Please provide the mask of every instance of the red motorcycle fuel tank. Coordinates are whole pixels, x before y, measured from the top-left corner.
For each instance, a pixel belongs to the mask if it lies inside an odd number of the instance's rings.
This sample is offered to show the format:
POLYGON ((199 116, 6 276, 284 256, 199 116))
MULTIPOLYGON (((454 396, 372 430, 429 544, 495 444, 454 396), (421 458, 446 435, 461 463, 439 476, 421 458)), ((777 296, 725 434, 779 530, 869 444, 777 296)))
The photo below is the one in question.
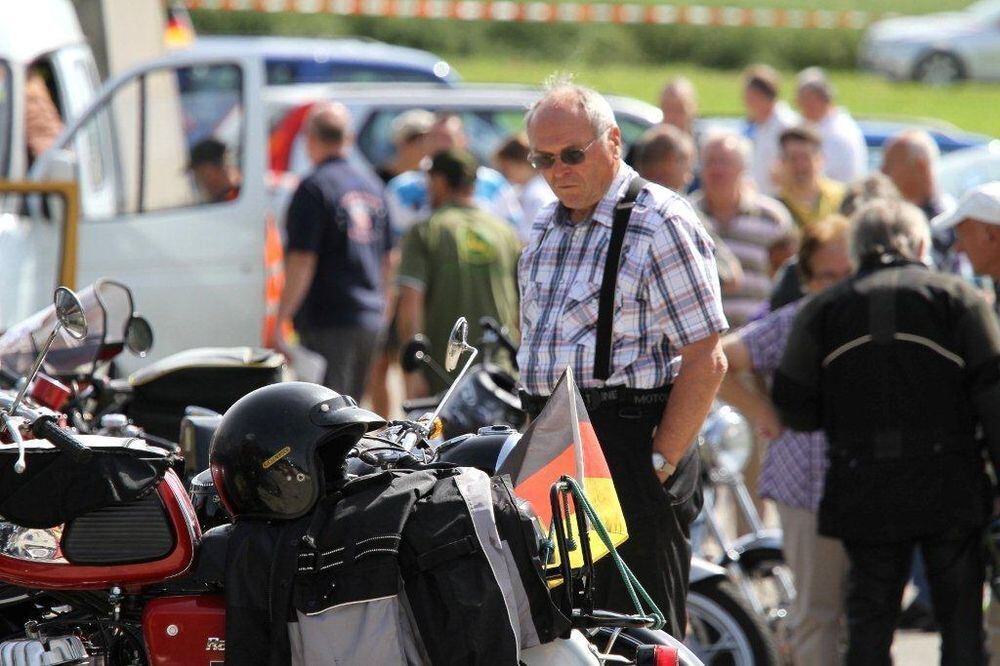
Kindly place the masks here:
POLYGON ((225 604, 223 595, 200 595, 159 598, 152 600, 145 606, 142 619, 143 631, 150 666, 222 666, 225 658, 225 604))
POLYGON ((61 589, 72 590, 103 589, 114 585, 131 586, 157 583, 183 574, 191 565, 200 533, 193 507, 181 481, 172 470, 168 470, 155 492, 125 505, 104 508, 85 514, 54 530, 38 530, 49 535, 57 535, 59 547, 54 556, 41 559, 0 553, 0 580, 31 589, 61 589))

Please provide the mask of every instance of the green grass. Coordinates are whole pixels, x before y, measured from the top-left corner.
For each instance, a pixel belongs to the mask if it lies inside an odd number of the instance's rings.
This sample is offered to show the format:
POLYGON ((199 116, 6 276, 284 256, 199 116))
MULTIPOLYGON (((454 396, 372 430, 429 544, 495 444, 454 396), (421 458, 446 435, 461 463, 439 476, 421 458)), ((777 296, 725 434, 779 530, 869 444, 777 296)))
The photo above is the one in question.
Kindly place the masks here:
MULTIPOLYGON (((544 62, 482 57, 453 57, 448 60, 467 81, 538 84, 556 70, 574 73, 577 80, 605 92, 626 95, 654 103, 664 80, 680 73, 692 79, 698 89, 702 115, 734 115, 743 113, 740 97, 739 72, 711 69, 683 64, 666 66, 628 65, 595 66, 571 62, 544 62)), ((831 73, 839 94, 838 102, 860 116, 932 118, 948 122, 964 129, 1000 137, 1000 84, 969 83, 938 89, 912 83, 889 82, 873 75, 847 71, 831 73)), ((794 74, 788 73, 785 81, 790 80, 794 74)))

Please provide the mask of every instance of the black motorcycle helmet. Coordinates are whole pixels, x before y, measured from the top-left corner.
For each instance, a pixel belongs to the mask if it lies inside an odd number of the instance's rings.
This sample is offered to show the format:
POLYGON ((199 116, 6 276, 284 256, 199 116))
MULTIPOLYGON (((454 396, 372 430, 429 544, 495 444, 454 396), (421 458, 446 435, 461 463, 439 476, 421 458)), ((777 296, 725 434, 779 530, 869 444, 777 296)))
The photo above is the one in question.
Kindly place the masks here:
POLYGON ((365 433, 384 426, 385 421, 372 412, 359 408, 354 399, 319 385, 301 382, 285 382, 262 387, 241 398, 228 409, 213 437, 209 456, 213 479, 221 500, 234 519, 244 518, 291 520, 305 515, 325 493, 327 484, 341 473, 346 455, 365 433))

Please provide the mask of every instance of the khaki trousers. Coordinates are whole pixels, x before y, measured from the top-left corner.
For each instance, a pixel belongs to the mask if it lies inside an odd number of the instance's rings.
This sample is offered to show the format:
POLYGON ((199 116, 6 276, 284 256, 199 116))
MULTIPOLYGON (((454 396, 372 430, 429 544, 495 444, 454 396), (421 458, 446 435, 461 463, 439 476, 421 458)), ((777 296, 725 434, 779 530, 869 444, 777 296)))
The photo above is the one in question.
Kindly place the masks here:
POLYGON ((992 597, 986 615, 986 622, 987 644, 989 651, 989 663, 993 665, 1000 666, 1000 598, 992 597))
POLYGON ((843 619, 845 612, 848 560, 841 541, 817 535, 817 513, 776 502, 783 530, 785 559, 794 577, 796 597, 791 614, 789 632, 794 666, 837 666, 842 663, 841 655, 846 635, 843 619))

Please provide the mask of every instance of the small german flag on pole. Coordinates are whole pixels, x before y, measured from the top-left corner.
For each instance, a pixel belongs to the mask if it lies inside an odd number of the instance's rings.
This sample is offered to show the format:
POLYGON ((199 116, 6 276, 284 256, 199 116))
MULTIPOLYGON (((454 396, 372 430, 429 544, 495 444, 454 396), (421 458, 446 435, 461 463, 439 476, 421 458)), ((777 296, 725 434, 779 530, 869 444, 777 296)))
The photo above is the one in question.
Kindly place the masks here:
MULTIPOLYGON (((500 467, 497 474, 509 474, 516 494, 531 503, 546 532, 551 524, 550 487, 563 475, 572 476, 577 480, 611 537, 612 543, 617 547, 628 538, 624 515, 604 455, 570 368, 567 367, 540 414, 529 426, 524 435, 500 467)), ((595 562, 609 552, 594 530, 589 531, 592 556, 595 562)), ((583 565, 582 553, 578 549, 571 554, 571 566, 575 568, 583 565)))

